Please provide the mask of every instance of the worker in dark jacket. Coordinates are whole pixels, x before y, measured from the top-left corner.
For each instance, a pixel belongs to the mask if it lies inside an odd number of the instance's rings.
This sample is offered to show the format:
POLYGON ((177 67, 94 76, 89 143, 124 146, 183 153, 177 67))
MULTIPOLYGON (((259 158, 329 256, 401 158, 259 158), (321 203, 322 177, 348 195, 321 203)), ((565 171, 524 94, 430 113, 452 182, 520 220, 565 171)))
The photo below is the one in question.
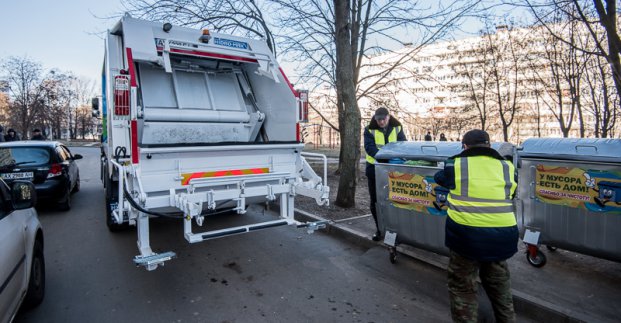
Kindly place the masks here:
POLYGON ((477 322, 477 273, 491 302, 497 322, 515 322, 515 317, 510 286, 510 276, 506 260, 517 252, 518 232, 514 210, 513 199, 517 185, 515 177, 514 166, 490 146, 489 134, 482 130, 471 130, 464 135, 462 142, 465 151, 448 159, 443 170, 435 174, 434 179, 440 185, 450 190, 448 197, 449 206, 445 229, 445 244, 450 250, 450 259, 448 269, 448 285, 452 317, 455 322, 477 322))
POLYGON ((11 129, 8 129, 7 133, 4 137, 5 141, 9 142, 12 141, 19 141, 19 137, 14 129, 10 128, 11 129))
POLYGON ((32 138, 31 136, 30 140, 46 140, 44 136, 42 134, 40 129, 35 129, 34 128, 32 138))
POLYGON ((379 241, 383 234, 380 232, 377 218, 376 205, 376 190, 375 169, 374 165, 376 161, 374 157, 381 147, 390 142, 403 141, 407 140, 403 131, 401 123, 395 118, 390 116, 389 111, 383 107, 379 107, 376 111, 368 126, 364 130, 364 146, 366 154, 366 169, 365 173, 368 180, 368 186, 370 197, 370 209, 376 225, 376 233, 371 237, 375 241, 379 241))

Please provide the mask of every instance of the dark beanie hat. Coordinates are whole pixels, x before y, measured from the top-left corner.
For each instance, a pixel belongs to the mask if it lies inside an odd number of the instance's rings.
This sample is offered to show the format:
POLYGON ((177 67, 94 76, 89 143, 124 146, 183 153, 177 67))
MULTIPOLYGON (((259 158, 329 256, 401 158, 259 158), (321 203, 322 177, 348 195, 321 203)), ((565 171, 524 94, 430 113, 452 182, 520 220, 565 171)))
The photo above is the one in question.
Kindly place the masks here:
POLYGON ((382 118, 386 117, 389 113, 389 112, 386 108, 382 107, 379 107, 375 112, 374 117, 382 118))
POLYGON ((486 131, 478 129, 474 129, 469 131, 463 136, 462 143, 469 146, 478 145, 489 145, 490 143, 490 139, 489 135, 486 131))

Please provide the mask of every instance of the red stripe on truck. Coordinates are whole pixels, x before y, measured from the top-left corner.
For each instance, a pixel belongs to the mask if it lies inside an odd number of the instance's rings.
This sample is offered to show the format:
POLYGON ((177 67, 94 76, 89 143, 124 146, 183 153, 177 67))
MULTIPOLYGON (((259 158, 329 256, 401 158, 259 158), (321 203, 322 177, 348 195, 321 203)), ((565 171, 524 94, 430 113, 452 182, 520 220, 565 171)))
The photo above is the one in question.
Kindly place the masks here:
POLYGON ((138 148, 137 139, 138 134, 137 127, 137 121, 138 120, 135 119, 131 120, 131 152, 132 164, 138 164, 139 160, 138 148))
POLYGON ((281 67, 279 67, 279 69, 285 81, 289 87, 293 94, 296 98, 299 96, 298 92, 295 90, 293 86, 288 79, 281 67))
MULTIPOLYGON (((289 87, 293 94, 296 98, 299 98, 299 94, 298 91, 295 90, 293 86, 288 79, 288 78, 280 66, 279 69, 285 81, 289 87)), ((300 140, 300 127, 299 123, 296 123, 296 140, 299 144, 300 140)))
POLYGON ((130 82, 131 87, 137 87, 135 68, 133 60, 133 57, 131 48, 126 48, 127 57, 128 65, 130 76, 130 82))

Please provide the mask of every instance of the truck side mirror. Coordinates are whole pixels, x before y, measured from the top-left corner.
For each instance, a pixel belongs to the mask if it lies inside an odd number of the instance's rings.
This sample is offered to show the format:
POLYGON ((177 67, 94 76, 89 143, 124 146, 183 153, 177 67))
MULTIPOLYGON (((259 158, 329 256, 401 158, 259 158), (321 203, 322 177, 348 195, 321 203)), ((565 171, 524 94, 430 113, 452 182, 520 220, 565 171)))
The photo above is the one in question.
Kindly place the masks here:
POLYGON ((95 97, 96 98, 92 98, 92 103, 91 101, 92 106, 92 110, 98 111, 99 109, 99 99, 95 97))

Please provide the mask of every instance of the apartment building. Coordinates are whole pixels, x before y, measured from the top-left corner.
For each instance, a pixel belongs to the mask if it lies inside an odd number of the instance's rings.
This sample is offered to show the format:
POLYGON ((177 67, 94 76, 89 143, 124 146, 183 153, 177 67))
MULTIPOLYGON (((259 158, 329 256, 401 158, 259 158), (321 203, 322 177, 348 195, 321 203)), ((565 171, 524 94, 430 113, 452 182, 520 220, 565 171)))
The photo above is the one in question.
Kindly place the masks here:
MULTIPOLYGON (((571 50, 569 46, 547 35, 542 28, 522 28, 510 29, 506 26, 497 26, 494 31, 486 35, 436 43, 418 47, 406 46, 397 51, 369 58, 360 73, 359 93, 366 93, 359 98, 363 126, 367 124, 377 106, 387 106, 403 124, 409 140, 420 140, 429 130, 437 139, 442 132, 451 140, 458 140, 465 131, 472 128, 481 128, 482 123, 495 141, 503 141, 505 127, 509 142, 520 143, 531 137, 563 137, 565 133, 570 137, 581 137, 580 119, 585 137, 596 137, 596 118, 602 118, 599 112, 604 105, 597 91, 601 91, 601 78, 598 84, 598 74, 607 75, 606 65, 599 65, 600 69, 593 69, 593 58, 580 51, 571 50), (503 118, 509 125, 503 127, 503 118)), ((337 123, 334 88, 324 87, 310 94, 312 105, 324 116, 337 123)), ((559 31, 572 33, 572 38, 582 42, 584 46, 593 46, 586 31, 578 26, 559 26, 559 31)), ((619 101, 610 78, 605 81, 611 92, 607 102, 619 114, 619 101)), ((621 120, 609 132, 608 137, 619 137, 621 133, 621 120)), ((322 124, 320 115, 311 110, 311 124, 322 124)), ((311 132, 315 142, 326 142, 324 135, 311 132)))

